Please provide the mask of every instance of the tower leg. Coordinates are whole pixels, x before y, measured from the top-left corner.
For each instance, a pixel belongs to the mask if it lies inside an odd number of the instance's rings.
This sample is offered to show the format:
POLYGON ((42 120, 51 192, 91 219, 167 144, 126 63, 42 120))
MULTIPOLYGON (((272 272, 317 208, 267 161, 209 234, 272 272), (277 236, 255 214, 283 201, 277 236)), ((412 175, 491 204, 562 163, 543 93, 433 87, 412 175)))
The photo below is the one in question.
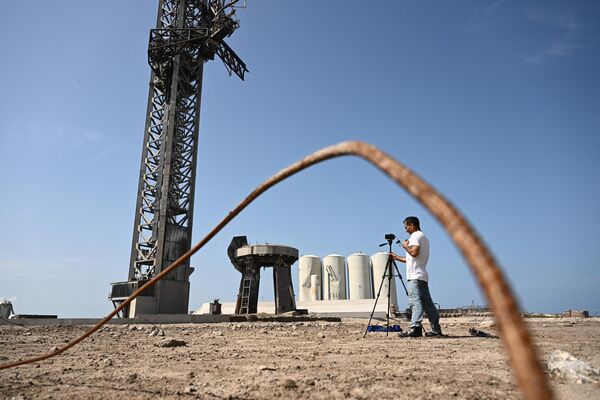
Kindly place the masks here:
POLYGON ((238 296, 236 304, 235 314, 253 314, 257 313, 260 278, 260 267, 249 265, 242 274, 238 296))
POLYGON ((275 313, 280 314, 296 310, 295 298, 293 290, 291 272, 290 266, 281 264, 273 267, 274 292, 275 302, 275 313))

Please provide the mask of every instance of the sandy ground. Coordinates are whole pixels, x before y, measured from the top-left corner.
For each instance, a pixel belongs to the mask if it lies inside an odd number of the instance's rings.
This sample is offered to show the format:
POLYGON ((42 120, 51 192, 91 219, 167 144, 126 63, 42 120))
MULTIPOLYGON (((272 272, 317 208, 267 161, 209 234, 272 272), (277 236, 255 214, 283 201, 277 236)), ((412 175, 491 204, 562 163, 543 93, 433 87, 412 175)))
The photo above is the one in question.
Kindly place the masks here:
MULTIPOLYGON (((150 336, 152 325, 109 326, 66 353, 42 362, 0 371, 0 398, 29 399, 101 398, 106 399, 137 398, 267 399, 276 398, 347 399, 447 399, 512 399, 520 397, 500 339, 471 337, 467 329, 476 325, 482 318, 442 318, 442 326, 448 338, 399 338, 397 334, 369 333, 366 339, 361 338, 367 322, 362 320, 345 320, 341 323, 321 322, 258 322, 174 325, 159 325, 166 336, 150 336), (158 347, 167 337, 185 341, 186 345, 177 347, 158 347)), ((554 349, 562 349, 600 369, 600 318, 579 319, 527 319, 543 363, 554 349)), ((41 354, 80 335, 86 326, 34 327, 0 326, 0 363, 41 354)), ((555 377, 549 378, 558 399, 600 399, 600 384, 574 384, 555 377)), ((477 328, 492 333, 496 331, 488 319, 477 328)))

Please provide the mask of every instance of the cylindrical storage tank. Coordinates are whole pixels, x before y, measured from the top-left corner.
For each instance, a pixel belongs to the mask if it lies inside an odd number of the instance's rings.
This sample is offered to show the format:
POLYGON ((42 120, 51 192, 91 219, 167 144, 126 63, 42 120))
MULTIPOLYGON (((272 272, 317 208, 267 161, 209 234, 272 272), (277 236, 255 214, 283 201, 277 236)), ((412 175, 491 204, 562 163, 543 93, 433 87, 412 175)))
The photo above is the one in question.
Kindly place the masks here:
MULTIPOLYGON (((299 296, 298 301, 309 301, 311 294, 311 275, 317 275, 319 278, 319 285, 320 287, 321 267, 321 260, 318 256, 312 255, 305 255, 299 258, 299 296)), ((319 296, 320 298, 320 291, 319 296)))
POLYGON ((346 278, 345 257, 336 254, 332 254, 324 257, 322 262, 323 266, 323 275, 322 273, 323 281, 323 300, 332 300, 347 299, 346 286, 346 278))
POLYGON ((349 289, 349 299, 368 299, 373 298, 372 289, 370 258, 365 253, 354 253, 347 257, 349 289))
POLYGON ((8 319, 13 312, 13 308, 11 302, 7 300, 3 300, 1 301, 0 302, 0 318, 4 319, 8 319))
POLYGON ((317 301, 321 300, 321 283, 318 275, 314 274, 310 276, 311 285, 310 290, 310 300, 313 301, 317 301))
MULTIPOLYGON (((381 289, 379 296, 378 304, 387 304, 388 288, 388 276, 383 277, 386 273, 386 269, 389 253, 385 252, 379 252, 371 255, 371 260, 373 272, 373 279, 374 297, 376 297, 380 287, 381 289), (381 285, 382 281, 384 277, 383 286, 381 285)), ((387 272, 388 274, 392 273, 390 296, 390 306, 393 306, 395 311, 399 313, 397 298, 395 279, 394 275, 396 274, 394 267, 391 265, 392 270, 387 272)))

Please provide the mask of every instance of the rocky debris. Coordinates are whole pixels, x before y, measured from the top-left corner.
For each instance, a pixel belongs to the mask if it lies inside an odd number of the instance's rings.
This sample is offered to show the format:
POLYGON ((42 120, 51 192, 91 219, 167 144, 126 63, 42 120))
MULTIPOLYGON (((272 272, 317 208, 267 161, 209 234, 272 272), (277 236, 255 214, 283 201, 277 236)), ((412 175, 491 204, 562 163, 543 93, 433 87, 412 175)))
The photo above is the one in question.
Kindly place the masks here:
POLYGON ((481 322, 479 325, 479 327, 486 328, 491 328, 496 327, 496 322, 493 320, 488 320, 481 322))
POLYGON ((351 390, 350 394, 353 399, 360 399, 360 400, 364 399, 368 399, 369 397, 364 389, 357 387, 351 390))
POLYGON ((51 348, 50 351, 52 352, 56 352, 60 349, 59 348, 55 346, 51 348))
POLYGON ((550 374, 561 377, 578 384, 587 383, 597 383, 600 376, 600 370, 594 368, 589 364, 576 358, 567 352, 560 350, 556 350, 549 356, 548 367, 550 374))
POLYGON ((190 385, 184 389, 184 393, 187 394, 192 394, 196 392, 197 392, 197 388, 194 386, 192 385, 190 385))
POLYGON ((154 337, 159 336, 164 337, 165 335, 163 330, 158 328, 154 327, 149 334, 150 337, 154 337))
POLYGON ((156 343, 155 342, 155 346, 160 347, 173 347, 186 346, 187 342, 182 340, 178 340, 173 338, 166 338, 162 340, 156 343))
POLYGON ((137 373, 131 373, 126 376, 126 379, 127 383, 132 383, 136 381, 139 377, 137 373))
POLYGON ((569 321, 559 324, 560 326, 565 327, 573 327, 575 326, 575 322, 571 321, 569 321))
POLYGON ((293 379, 286 379, 282 384, 284 388, 289 390, 294 389, 295 389, 298 387, 296 383, 293 379))
MULTIPOLYGON (((281 323, 273 321, 193 324, 150 324, 111 325, 111 330, 95 336, 96 342, 88 340, 61 356, 24 368, 15 368, 4 375, 9 383, 2 388, 0 398, 23 395, 27 398, 102 398, 117 400, 127 393, 138 393, 142 397, 173 397, 179 391, 181 400, 196 398, 327 398, 343 400, 381 398, 478 398, 482 399, 519 398, 501 342, 496 339, 468 338, 467 329, 471 327, 497 335, 497 330, 478 326, 482 318, 464 318, 458 322, 443 323, 444 332, 453 336, 448 342, 422 340, 412 344, 385 342, 374 336, 363 339, 366 319, 325 325, 322 321, 291 322, 281 323), (183 349, 164 349, 154 345, 167 337, 187 341, 183 349), (479 364, 477 373, 465 373, 465 365, 479 364), (162 329, 170 335, 149 337, 149 333, 162 329), (417 386, 425 378, 430 384, 417 386), (212 336, 219 329, 224 336, 212 336), (133 325, 137 327, 136 332, 128 329, 133 325), (183 329, 191 336, 182 336, 183 329)), ((559 348, 566 349, 577 358, 599 368, 597 356, 599 320, 595 318, 579 321, 572 319, 532 319, 526 321, 547 365, 550 353, 559 348), (562 328, 561 323, 575 322, 575 328, 562 328)), ((78 333, 79 327, 35 327, 29 337, 24 336, 25 329, 0 325, 0 355, 15 360, 37 353, 49 353, 49 348, 78 333)), ((600 383, 578 385, 550 373, 546 370, 549 382, 558 395, 576 400, 591 399, 600 387, 600 383)))

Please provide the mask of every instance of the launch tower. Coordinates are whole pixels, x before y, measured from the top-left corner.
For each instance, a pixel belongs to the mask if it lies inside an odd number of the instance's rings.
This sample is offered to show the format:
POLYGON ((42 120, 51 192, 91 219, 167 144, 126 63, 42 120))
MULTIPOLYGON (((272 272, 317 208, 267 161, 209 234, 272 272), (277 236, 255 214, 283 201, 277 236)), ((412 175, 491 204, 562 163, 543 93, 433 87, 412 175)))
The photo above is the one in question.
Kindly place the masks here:
MULTIPOLYGON (((235 16, 238 0, 159 0, 157 27, 151 30, 148 51, 148 61, 151 68, 151 75, 132 242, 128 278, 126 282, 113 282, 110 298, 115 306, 126 299, 131 293, 190 249, 191 245, 196 167, 203 68, 203 64, 217 55, 224 63, 230 75, 235 74, 243 80, 247 67, 224 40, 240 26, 235 16)), ((134 317, 140 314, 188 314, 189 276, 193 271, 188 260, 133 301, 124 313, 123 317, 134 317)))

